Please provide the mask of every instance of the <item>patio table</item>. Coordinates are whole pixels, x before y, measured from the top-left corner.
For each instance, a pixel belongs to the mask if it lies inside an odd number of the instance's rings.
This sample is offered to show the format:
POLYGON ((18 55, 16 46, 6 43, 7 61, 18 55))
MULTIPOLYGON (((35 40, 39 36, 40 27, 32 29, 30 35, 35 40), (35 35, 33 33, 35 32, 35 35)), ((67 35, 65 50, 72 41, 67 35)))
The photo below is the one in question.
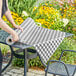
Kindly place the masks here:
POLYGON ((27 68, 27 48, 32 47, 31 45, 28 45, 20 43, 16 43, 12 45, 8 45, 5 40, 6 40, 6 38, 10 35, 8 33, 2 30, 0 30, 0 43, 4 44, 9 46, 11 50, 11 57, 8 63, 2 70, 3 73, 11 63, 13 58, 13 56, 18 57, 16 58, 24 59, 24 76, 26 76, 27 68), (24 55, 20 55, 15 53, 13 47, 22 49, 24 53, 24 55))
MULTIPOLYGON (((37 26, 33 19, 29 17, 30 18, 28 18, 21 24, 21 28, 22 27, 24 31, 22 33, 20 30, 16 29, 15 31, 18 33, 19 37, 19 41, 17 42, 16 43, 11 41, 12 37, 12 36, 7 33, 6 32, 1 30, 0 33, 0 43, 3 43, 10 46, 12 54, 11 55, 11 56, 14 55, 16 56, 14 52, 12 47, 20 48, 23 49, 24 53, 24 63, 25 61, 24 65, 25 63, 24 70, 24 76, 28 76, 26 75, 27 69, 27 48, 31 47, 35 47, 36 51, 38 54, 43 64, 46 66, 46 64, 49 59, 53 54, 57 48, 63 40, 65 37, 71 36, 74 35, 69 33, 58 31, 60 30, 52 30, 45 28, 44 28, 37 26)), ((7 66, 11 63, 12 59, 12 57, 8 65, 5 67, 9 67, 7 66)))

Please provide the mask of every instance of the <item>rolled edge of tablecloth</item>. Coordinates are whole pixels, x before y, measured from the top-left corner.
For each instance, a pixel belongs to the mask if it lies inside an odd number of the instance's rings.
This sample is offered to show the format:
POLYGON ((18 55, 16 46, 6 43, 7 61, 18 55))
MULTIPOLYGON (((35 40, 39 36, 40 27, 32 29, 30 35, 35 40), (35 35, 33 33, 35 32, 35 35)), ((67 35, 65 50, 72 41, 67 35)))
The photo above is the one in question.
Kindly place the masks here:
POLYGON ((12 40, 12 36, 10 36, 6 38, 6 43, 9 45, 13 45, 14 43, 12 40))

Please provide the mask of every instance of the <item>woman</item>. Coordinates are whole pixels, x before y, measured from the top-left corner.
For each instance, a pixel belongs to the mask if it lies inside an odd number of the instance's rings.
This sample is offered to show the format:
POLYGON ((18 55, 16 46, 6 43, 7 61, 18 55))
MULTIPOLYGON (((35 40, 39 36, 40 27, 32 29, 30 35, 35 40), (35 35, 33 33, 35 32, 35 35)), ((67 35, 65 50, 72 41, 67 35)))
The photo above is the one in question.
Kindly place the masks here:
MULTIPOLYGON (((21 30, 22 32, 23 30, 20 26, 16 25, 11 15, 10 11, 8 7, 8 1, 6 0, 0 0, 0 28, 1 28, 7 32, 12 35, 13 39, 12 40, 16 42, 17 41, 19 40, 17 33, 11 28, 3 21, 2 16, 5 15, 6 17, 12 25, 14 27, 21 30)), ((0 73, 1 71, 1 63, 2 65, 1 61, 2 63, 2 58, 1 51, 0 52, 0 73)), ((0 76, 1 76, 1 75, 0 74, 0 76)))

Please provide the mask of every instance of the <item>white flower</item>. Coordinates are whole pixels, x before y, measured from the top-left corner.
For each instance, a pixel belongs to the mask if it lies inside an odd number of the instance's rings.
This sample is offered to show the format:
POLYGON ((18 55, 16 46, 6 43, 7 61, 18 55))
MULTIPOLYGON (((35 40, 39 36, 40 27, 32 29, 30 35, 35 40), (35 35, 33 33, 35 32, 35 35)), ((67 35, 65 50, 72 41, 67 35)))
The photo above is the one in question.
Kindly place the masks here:
POLYGON ((69 20, 64 18, 61 20, 64 22, 64 26, 66 26, 69 22, 69 20))
POLYGON ((41 23, 37 22, 35 23, 40 27, 41 27, 41 23))
POLYGON ((27 12, 25 11, 22 12, 22 17, 27 16, 28 16, 27 12))

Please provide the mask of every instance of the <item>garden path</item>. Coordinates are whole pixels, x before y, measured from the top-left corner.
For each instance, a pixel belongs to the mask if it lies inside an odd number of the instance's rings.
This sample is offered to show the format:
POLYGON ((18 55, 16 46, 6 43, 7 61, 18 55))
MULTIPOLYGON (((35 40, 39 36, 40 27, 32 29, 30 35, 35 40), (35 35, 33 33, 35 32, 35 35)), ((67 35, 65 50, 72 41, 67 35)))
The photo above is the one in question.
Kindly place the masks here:
MULTIPOLYGON (((7 71, 3 72, 3 76, 23 76, 24 74, 24 69, 19 67, 16 67, 10 66, 5 70, 7 71)), ((45 72, 40 70, 29 69, 27 73, 27 76, 45 76, 45 72)), ((47 76, 51 76, 53 75, 49 75, 47 76)), ((4 66, 4 65, 3 64, 3 66, 4 66)))
MULTIPOLYGON (((5 70, 7 71, 3 72, 3 76, 24 76, 24 68, 16 67, 10 66, 5 70)), ((45 76, 45 72, 40 70, 29 69, 27 73, 27 76, 45 76)), ((48 74, 48 76, 52 76, 54 75, 48 74)), ((74 75, 75 76, 76 76, 76 74, 74 75)), ((3 66, 4 66, 4 65, 3 64, 3 66)), ((58 75, 57 74, 57 76, 58 76, 58 75)))

